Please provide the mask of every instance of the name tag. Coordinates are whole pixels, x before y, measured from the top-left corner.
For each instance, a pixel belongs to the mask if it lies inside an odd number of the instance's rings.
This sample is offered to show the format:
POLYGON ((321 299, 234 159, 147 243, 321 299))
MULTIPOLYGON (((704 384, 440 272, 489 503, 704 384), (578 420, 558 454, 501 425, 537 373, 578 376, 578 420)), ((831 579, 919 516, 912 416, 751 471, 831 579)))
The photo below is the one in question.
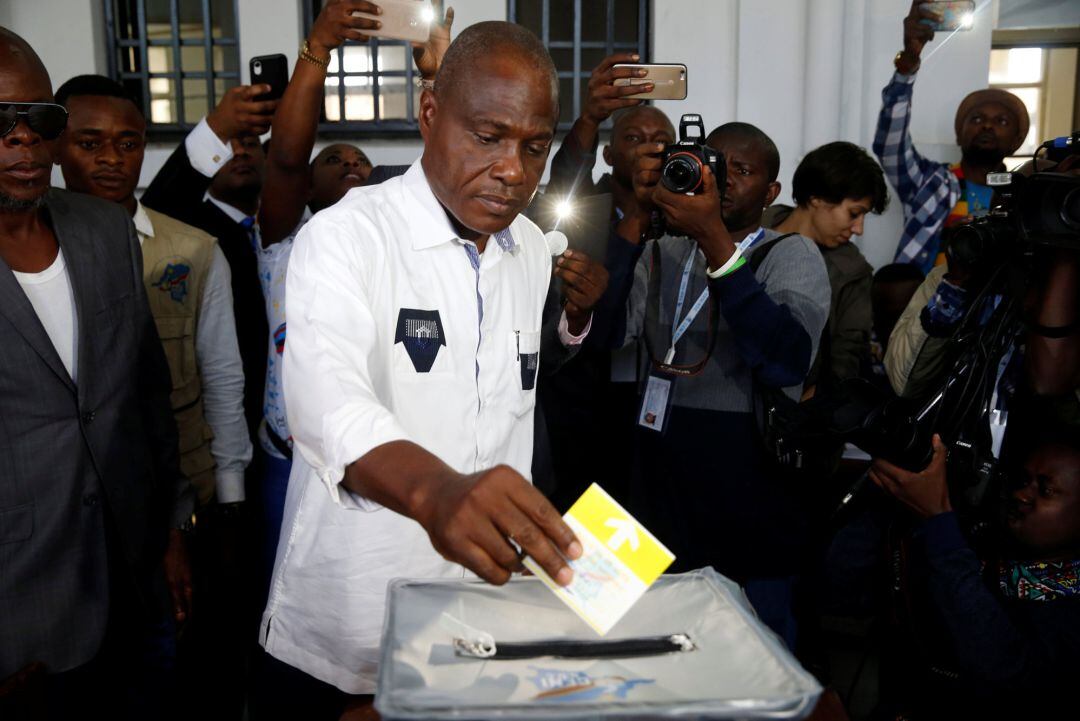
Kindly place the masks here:
POLYGON ((660 376, 652 372, 648 378, 639 413, 638 424, 642 427, 659 432, 664 430, 667 419, 670 414, 673 391, 674 378, 660 376))

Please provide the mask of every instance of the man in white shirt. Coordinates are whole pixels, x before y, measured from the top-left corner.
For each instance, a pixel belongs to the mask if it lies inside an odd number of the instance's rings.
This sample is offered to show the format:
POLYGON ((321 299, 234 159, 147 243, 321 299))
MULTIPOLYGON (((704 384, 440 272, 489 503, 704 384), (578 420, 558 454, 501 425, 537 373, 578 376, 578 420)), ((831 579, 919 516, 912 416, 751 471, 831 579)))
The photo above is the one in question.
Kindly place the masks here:
MULTIPOLYGON (((422 93, 420 119, 425 154, 404 176, 350 191, 341 202, 310 219, 295 241, 287 283, 289 341, 285 347, 284 383, 289 419, 296 449, 274 579, 259 638, 270 655, 350 695, 374 692, 386 583, 396 577, 462 576, 468 570, 493 583, 503 583, 521 566, 516 544, 560 583, 569 583, 572 574, 564 559, 580 556, 580 545, 554 508, 529 484, 540 333, 552 262, 540 230, 519 213, 529 204, 544 169, 557 119, 557 79, 551 59, 537 38, 516 24, 489 21, 466 28, 449 48, 431 91, 422 93)), ((599 294, 581 285, 568 291, 560 326, 563 342, 580 342, 599 294)), ((578 271, 573 256, 558 261, 562 273, 578 271)))

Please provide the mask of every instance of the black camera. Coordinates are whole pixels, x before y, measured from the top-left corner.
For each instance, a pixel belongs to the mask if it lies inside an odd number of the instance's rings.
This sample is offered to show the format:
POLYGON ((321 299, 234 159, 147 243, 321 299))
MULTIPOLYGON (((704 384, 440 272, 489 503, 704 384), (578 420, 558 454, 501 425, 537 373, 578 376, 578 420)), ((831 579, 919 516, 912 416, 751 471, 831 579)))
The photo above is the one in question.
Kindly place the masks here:
POLYGON ((680 118, 679 141, 666 146, 662 154, 661 183, 669 190, 676 193, 695 193, 702 187, 704 166, 710 167, 716 180, 718 190, 722 197, 726 179, 726 163, 723 155, 711 147, 704 145, 705 136, 703 122, 699 114, 685 114, 680 118), (697 136, 690 136, 687 131, 691 128, 697 128, 697 136))
MULTIPOLYGON (((988 215, 976 219, 972 222, 950 228, 945 235, 945 250, 950 262, 958 267, 989 269, 1008 262, 1018 255, 1028 254, 1034 246, 1043 245, 1080 250, 1080 177, 1063 173, 1048 171, 1027 176, 1017 173, 994 173, 987 176, 988 184, 995 188, 995 206, 988 215)), ((1060 159, 1080 152, 1080 132, 1042 144, 1056 152, 1048 157, 1060 159)))

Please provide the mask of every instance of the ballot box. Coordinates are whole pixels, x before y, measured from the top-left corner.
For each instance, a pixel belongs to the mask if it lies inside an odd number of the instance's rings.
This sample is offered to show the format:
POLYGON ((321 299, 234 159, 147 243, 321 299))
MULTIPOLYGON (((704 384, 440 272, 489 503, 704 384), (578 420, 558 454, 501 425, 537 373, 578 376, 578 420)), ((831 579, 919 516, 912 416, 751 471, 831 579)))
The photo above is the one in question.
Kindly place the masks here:
POLYGON ((396 580, 389 588, 375 707, 386 721, 418 719, 800 719, 810 714, 822 690, 819 684, 757 618, 738 585, 708 568, 684 574, 662 576, 608 633, 601 637, 536 578, 516 578, 500 588, 472 580, 396 580))

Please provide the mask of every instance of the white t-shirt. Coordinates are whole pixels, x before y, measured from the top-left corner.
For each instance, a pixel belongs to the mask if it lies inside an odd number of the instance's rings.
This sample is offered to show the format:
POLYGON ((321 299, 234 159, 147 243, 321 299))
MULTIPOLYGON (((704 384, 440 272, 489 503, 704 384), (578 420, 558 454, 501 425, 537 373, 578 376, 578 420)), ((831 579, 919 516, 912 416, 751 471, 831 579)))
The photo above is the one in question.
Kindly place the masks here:
POLYGON ((38 273, 12 272, 27 296, 73 382, 77 382, 77 317, 73 291, 62 250, 58 250, 56 258, 48 268, 38 273))

